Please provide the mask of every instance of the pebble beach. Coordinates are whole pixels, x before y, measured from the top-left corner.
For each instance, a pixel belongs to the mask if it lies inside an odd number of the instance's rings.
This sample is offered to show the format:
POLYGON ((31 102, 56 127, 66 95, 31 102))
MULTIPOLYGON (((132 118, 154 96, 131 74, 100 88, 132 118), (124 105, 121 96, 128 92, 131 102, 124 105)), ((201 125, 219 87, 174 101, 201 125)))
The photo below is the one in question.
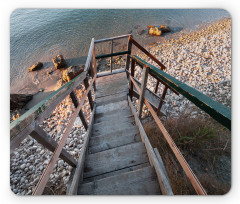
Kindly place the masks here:
MULTIPOLYGON (((170 39, 166 39, 149 46, 147 50, 157 58, 167 67, 166 72, 181 81, 193 87, 217 101, 230 108, 231 108, 231 19, 226 18, 201 27, 197 30, 187 33, 176 33, 170 39)), ((31 195, 44 169, 53 154, 28 135, 10 157, 10 183, 11 189, 15 194, 26 195, 31 195)), ((65 100, 60 103, 49 117, 45 119, 41 127, 58 142, 61 138, 65 128, 74 111, 74 107, 69 96, 65 100)), ((179 96, 168 90, 163 107, 166 117, 177 117, 182 113, 188 113, 191 117, 195 117, 199 114, 203 114, 201 110, 180 95, 179 96)), ((64 194, 72 167, 67 164, 63 160, 59 159, 51 175, 44 194, 64 194)), ((86 132, 79 118, 77 118, 73 128, 66 142, 65 149, 77 160, 81 153, 81 149, 86 132)), ((88 122, 91 115, 90 107, 87 100, 82 110, 88 122)), ((154 92, 156 80, 150 76, 148 80, 148 88, 154 92)), ((83 86, 79 86, 75 94, 80 98, 83 94, 85 90, 83 86)), ((149 60, 145 55, 138 54, 139 57, 151 64, 156 65, 153 61, 149 60)), ((141 80, 142 69, 137 66, 136 73, 136 77, 141 80)), ((161 96, 164 86, 160 85, 157 94, 161 96)), ((143 117, 150 116, 148 111, 145 106, 143 117)), ((136 106, 139 101, 135 101, 136 106)))

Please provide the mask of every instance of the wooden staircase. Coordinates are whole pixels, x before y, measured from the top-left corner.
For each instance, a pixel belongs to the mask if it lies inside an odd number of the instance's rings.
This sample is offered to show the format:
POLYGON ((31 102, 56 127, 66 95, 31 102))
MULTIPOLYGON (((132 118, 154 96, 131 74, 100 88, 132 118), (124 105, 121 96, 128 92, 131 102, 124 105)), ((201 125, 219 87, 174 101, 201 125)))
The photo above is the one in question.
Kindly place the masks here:
POLYGON ((145 146, 141 139, 138 127, 135 125, 134 118, 127 102, 128 87, 126 73, 125 73, 114 74, 114 75, 97 78, 96 100, 96 111, 94 117, 94 123, 89 142, 88 154, 86 157, 84 166, 83 179, 78 188, 78 194, 103 195, 150 195, 161 194, 160 188, 154 168, 150 165, 149 160, 145 146))

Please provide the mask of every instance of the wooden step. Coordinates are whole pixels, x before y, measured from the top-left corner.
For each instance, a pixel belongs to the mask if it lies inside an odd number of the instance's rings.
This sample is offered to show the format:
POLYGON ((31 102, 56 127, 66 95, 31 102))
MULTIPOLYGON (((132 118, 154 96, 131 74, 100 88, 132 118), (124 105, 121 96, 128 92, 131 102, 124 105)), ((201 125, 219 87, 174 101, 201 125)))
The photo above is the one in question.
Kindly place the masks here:
POLYGON ((127 100, 127 98, 128 90, 127 92, 123 92, 115 94, 114 94, 107 96, 98 98, 97 97, 95 101, 97 105, 98 106, 103 105, 116 102, 120 101, 127 100))
POLYGON ((122 173, 124 173, 128 172, 133 171, 144 168, 145 167, 150 166, 150 163, 148 162, 145 163, 129 167, 115 171, 114 171, 107 173, 99 175, 96 176, 83 179, 82 183, 87 183, 98 180, 112 176, 122 173))
POLYGON ((120 110, 125 108, 128 107, 128 103, 127 100, 123 100, 125 101, 122 101, 111 103, 105 105, 97 106, 96 109, 96 114, 107 112, 115 110, 121 111, 120 110))
POLYGON ((123 146, 122 146, 112 149, 100 152, 94 154, 90 154, 86 157, 83 177, 86 178, 95 176, 118 170, 129 167, 148 162, 148 158, 145 147, 144 143, 140 142, 136 143, 130 144, 123 146))
POLYGON ((116 131, 127 129, 132 127, 135 126, 135 123, 133 118, 129 118, 129 121, 124 122, 126 121, 121 122, 117 121, 118 122, 114 123, 109 122, 109 125, 105 126, 106 127, 102 126, 97 126, 95 129, 95 126, 93 126, 92 137, 97 136, 103 135, 111 133, 111 134, 115 134, 116 131))
POLYGON ((97 78, 96 81, 96 85, 100 85, 102 83, 106 84, 107 83, 119 80, 127 80, 127 77, 125 72, 122 73, 111 75, 106 76, 97 78))
POLYGON ((81 185, 78 192, 79 194, 98 195, 154 195, 161 194, 155 171, 152 166, 148 166, 148 167, 125 173, 123 173, 113 176, 87 183, 81 185))
POLYGON ((111 87, 112 88, 102 88, 102 89, 97 91, 95 95, 96 98, 107 96, 109 96, 115 94, 124 92, 128 92, 128 85, 126 84, 120 86, 116 86, 114 83, 111 87))
POLYGON ((98 152, 103 151, 121 146, 132 143, 141 141, 141 138, 138 130, 133 132, 131 131, 126 134, 123 134, 119 136, 116 136, 116 134, 110 134, 92 137, 90 138, 89 145, 89 154, 90 154, 98 152))
POLYGON ((114 120, 117 119, 121 119, 123 117, 127 117, 132 116, 132 113, 129 107, 126 107, 126 108, 119 110, 121 111, 117 110, 119 109, 110 111, 103 113, 95 114, 94 117, 94 122, 97 123, 101 122, 114 120))

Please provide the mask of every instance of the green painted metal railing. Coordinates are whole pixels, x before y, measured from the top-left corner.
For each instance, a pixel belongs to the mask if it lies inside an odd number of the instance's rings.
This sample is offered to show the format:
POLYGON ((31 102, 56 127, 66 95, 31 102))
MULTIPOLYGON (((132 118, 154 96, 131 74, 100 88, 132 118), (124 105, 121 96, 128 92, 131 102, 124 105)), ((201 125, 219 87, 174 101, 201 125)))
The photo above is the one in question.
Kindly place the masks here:
POLYGON ((198 107, 207 113, 214 119, 226 127, 230 130, 231 130, 231 109, 214 100, 206 95, 205 95, 192 87, 180 81, 156 67, 150 64, 138 57, 138 56, 135 55, 131 57, 138 63, 143 66, 148 66, 150 69, 150 73, 154 74, 156 76, 172 88, 181 94, 198 107))

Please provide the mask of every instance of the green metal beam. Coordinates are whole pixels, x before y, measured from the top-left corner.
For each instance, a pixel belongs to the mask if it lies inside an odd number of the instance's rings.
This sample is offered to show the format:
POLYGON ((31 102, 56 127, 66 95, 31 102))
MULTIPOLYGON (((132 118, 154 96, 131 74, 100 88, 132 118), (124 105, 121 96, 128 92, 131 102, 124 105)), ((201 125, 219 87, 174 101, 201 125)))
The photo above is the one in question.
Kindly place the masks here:
POLYGON ((130 54, 130 51, 124 51, 122 52, 118 52, 110 54, 99 55, 95 57, 97 58, 95 59, 105 58, 113 56, 123 55, 126 54, 130 54))
POLYGON ((180 81, 168 74, 156 67, 150 64, 138 57, 138 56, 135 55, 131 57, 136 61, 142 66, 146 65, 150 68, 150 72, 154 74, 160 79, 170 86, 172 88, 181 94, 201 109, 207 113, 213 118, 220 123, 226 127, 230 130, 231 130, 231 109, 212 99, 206 95, 205 95, 192 87, 180 81))

